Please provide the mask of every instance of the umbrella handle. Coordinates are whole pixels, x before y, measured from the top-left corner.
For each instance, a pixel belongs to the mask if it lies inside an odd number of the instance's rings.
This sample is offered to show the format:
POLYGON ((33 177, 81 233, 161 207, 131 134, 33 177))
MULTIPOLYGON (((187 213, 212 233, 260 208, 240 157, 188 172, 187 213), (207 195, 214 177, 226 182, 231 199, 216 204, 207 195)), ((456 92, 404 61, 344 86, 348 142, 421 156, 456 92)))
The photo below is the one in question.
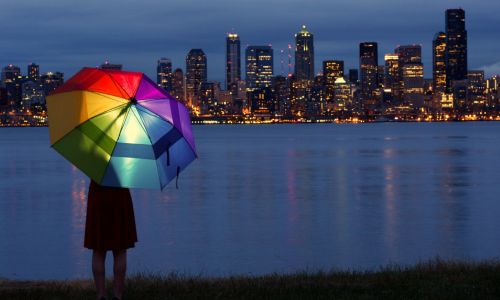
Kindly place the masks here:
POLYGON ((176 189, 179 189, 178 185, 178 181, 180 170, 180 166, 177 166, 176 177, 176 189))
POLYGON ((166 151, 167 159, 167 166, 170 166, 170 143, 169 144, 168 142, 166 151))

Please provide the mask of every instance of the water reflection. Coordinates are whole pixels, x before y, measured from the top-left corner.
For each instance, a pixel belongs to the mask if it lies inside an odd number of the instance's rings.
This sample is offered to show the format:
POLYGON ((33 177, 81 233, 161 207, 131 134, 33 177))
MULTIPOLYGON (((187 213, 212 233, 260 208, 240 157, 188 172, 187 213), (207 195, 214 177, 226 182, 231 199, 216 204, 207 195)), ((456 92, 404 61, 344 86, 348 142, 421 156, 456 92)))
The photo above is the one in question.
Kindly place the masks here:
MULTIPOLYGON (((473 125, 455 124, 378 124, 359 126, 326 124, 282 126, 203 126, 194 128, 201 157, 180 176, 178 190, 172 184, 163 191, 136 190, 132 192, 139 238, 138 246, 129 252, 129 272, 163 272, 178 271, 182 273, 216 275, 280 272, 337 268, 374 268, 390 262, 407 264, 439 255, 445 258, 468 257, 480 259, 495 256, 500 244, 499 234, 498 167, 500 163, 499 123, 482 123, 473 125)), ((67 278, 90 277, 90 252, 82 248, 88 179, 49 148, 46 128, 32 130, 19 129, 3 131, 0 137, 0 177, 0 277, 19 278, 67 278), (34 247, 40 250, 36 258, 31 254, 34 247)))

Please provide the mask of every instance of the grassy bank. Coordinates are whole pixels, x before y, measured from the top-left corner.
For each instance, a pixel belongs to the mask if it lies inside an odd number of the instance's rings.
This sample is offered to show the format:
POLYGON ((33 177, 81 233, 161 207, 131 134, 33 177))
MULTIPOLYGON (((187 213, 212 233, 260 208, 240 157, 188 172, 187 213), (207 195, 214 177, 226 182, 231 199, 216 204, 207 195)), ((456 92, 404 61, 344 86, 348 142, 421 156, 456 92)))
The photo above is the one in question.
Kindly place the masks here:
MULTIPOLYGON (((289 300, 294 299, 500 299, 500 261, 492 261, 475 263, 434 260, 409 267, 390 266, 371 272, 360 272, 338 271, 310 273, 279 274, 251 277, 231 277, 219 278, 187 277, 176 275, 163 276, 147 275, 132 275, 127 281, 125 300, 142 299, 285 299, 289 300)), ((95 299, 92 281, 22 281, 0 280, 0 299, 38 299, 42 300, 73 299, 95 299)))

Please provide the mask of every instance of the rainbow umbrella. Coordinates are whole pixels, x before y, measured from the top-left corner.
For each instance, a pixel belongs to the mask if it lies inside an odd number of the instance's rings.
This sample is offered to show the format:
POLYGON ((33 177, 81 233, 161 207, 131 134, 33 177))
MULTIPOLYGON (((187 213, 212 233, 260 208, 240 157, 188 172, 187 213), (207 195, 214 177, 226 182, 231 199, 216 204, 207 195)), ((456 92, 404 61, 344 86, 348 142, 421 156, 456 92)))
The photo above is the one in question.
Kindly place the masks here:
POLYGON ((142 73, 90 68, 84 68, 57 89, 47 98, 50 138, 52 147, 79 169, 96 182, 106 186, 136 188, 157 188, 162 189, 197 157, 188 109, 181 104, 142 73))

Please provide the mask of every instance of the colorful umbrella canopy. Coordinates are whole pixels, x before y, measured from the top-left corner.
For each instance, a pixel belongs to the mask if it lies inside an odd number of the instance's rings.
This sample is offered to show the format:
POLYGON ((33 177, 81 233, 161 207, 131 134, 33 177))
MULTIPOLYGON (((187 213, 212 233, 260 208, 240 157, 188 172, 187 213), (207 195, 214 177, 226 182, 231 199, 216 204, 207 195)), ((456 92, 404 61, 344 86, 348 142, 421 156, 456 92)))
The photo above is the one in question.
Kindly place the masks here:
POLYGON ((135 188, 163 188, 197 157, 188 109, 181 104, 142 73, 90 68, 85 67, 47 97, 50 138, 52 147, 97 183, 107 186, 135 188))

